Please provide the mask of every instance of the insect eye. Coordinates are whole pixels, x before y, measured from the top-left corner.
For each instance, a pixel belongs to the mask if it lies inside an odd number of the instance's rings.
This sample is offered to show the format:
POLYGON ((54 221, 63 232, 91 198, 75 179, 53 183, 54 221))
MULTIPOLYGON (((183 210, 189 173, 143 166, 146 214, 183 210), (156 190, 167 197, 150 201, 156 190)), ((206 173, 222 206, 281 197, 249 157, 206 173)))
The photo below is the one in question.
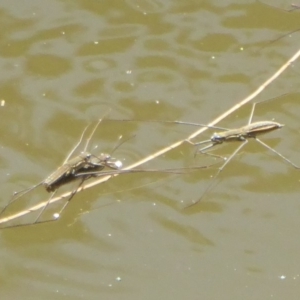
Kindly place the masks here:
POLYGON ((217 137, 212 140, 211 141, 216 144, 222 144, 224 140, 223 138, 218 136, 219 137, 217 137))
POLYGON ((216 142, 220 141, 221 137, 216 133, 214 133, 211 138, 212 143, 213 142, 216 142))

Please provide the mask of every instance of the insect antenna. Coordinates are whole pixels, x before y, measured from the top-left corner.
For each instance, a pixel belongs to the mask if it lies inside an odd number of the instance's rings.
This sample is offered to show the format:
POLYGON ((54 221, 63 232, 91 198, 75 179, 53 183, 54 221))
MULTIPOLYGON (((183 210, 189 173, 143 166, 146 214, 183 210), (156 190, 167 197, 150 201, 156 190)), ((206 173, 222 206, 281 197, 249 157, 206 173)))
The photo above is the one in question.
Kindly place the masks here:
POLYGON ((133 135, 121 141, 120 141, 123 137, 121 134, 118 139, 119 142, 118 142, 112 150, 111 153, 112 154, 122 145, 132 139, 136 137, 136 135, 133 135))

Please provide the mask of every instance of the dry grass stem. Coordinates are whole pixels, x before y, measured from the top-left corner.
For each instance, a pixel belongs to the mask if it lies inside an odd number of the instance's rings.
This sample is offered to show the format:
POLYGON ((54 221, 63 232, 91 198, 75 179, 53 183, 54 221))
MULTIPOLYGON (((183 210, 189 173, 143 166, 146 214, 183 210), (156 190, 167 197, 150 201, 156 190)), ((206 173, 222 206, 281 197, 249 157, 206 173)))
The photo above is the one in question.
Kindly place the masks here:
MULTIPOLYGON (((300 55, 300 50, 298 50, 281 68, 268 79, 250 95, 238 103, 224 113, 208 124, 209 126, 213 126, 252 100, 258 95, 267 87, 287 69, 291 64, 297 60, 300 55)), ((135 163, 124 168, 124 170, 130 170, 134 168, 152 160, 158 157, 179 146, 186 141, 192 139, 196 137, 208 129, 206 127, 202 127, 190 135, 185 139, 176 142, 171 145, 160 150, 154 153, 135 163)), ((31 212, 36 211, 42 208, 47 205, 48 201, 44 201, 30 208, 8 216, 0 219, 0 224, 7 222, 25 215, 31 212)), ((79 188, 77 192, 87 189, 104 182, 113 177, 118 176, 118 174, 114 174, 100 177, 79 188)), ((72 192, 71 191, 55 197, 51 200, 49 204, 59 201, 70 196, 72 192)))

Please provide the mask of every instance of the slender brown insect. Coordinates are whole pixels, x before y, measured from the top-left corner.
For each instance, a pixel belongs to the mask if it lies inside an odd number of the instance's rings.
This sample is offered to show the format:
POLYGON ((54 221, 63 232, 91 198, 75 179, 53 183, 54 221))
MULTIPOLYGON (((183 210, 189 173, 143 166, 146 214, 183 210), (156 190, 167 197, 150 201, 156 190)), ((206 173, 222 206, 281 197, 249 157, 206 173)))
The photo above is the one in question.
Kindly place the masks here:
POLYGON ((122 167, 121 161, 117 160, 106 154, 101 153, 99 157, 87 152, 87 149, 90 141, 102 119, 99 119, 86 141, 83 151, 77 157, 69 159, 81 143, 88 126, 84 130, 79 141, 72 150, 60 167, 52 173, 44 180, 37 184, 31 187, 18 192, 15 192, 12 198, 2 210, 0 216, 2 216, 9 206, 26 194, 40 186, 44 186, 47 191, 52 193, 47 203, 39 213, 36 219, 32 224, 39 223, 40 218, 57 191, 59 187, 77 179, 80 178, 80 183, 76 189, 72 192, 59 214, 55 214, 57 218, 65 208, 77 191, 82 185, 84 181, 93 176, 80 173, 95 170, 99 171, 107 167, 113 169, 118 169, 122 167))
POLYGON ((274 149, 259 139, 257 136, 282 128, 284 125, 276 122, 270 121, 263 121, 251 123, 256 105, 258 103, 253 103, 252 110, 249 119, 248 124, 240 128, 236 129, 226 129, 222 132, 214 133, 209 140, 207 140, 196 143, 189 141, 188 142, 196 146, 203 144, 208 143, 210 144, 200 149, 197 149, 197 153, 206 153, 207 150, 217 145, 227 142, 242 142, 242 144, 227 158, 223 164, 218 170, 211 182, 205 190, 199 199, 190 206, 191 206, 199 202, 203 197, 214 185, 217 177, 236 154, 248 143, 248 139, 251 138, 255 139, 260 144, 280 157, 289 164, 298 170, 300 167, 295 164, 290 160, 274 149))
MULTIPOLYGON (((236 154, 248 143, 248 139, 251 138, 255 139, 256 141, 266 148, 271 151, 296 169, 300 169, 300 167, 271 147, 259 139, 257 136, 282 128, 285 125, 272 121, 262 121, 251 123, 256 105, 266 101, 274 100, 272 98, 253 104, 249 119, 248 124, 242 127, 235 129, 230 129, 214 126, 212 126, 190 122, 178 121, 155 121, 157 120, 143 121, 144 122, 156 122, 176 124, 190 125, 211 128, 215 129, 222 130, 213 134, 210 139, 199 142, 193 142, 189 140, 185 141, 195 146, 198 146, 204 144, 209 144, 201 149, 197 148, 196 153, 200 153, 205 154, 212 156, 220 157, 220 156, 212 154, 206 151, 213 147, 227 142, 242 142, 238 147, 227 159, 223 157, 225 161, 221 167, 220 167, 210 183, 202 194, 200 198, 192 204, 187 207, 189 207, 199 202, 203 197, 214 185, 217 177, 236 154)), ((123 120, 121 121, 130 121, 130 120, 123 120)), ((132 122, 137 120, 131 120, 132 122)))

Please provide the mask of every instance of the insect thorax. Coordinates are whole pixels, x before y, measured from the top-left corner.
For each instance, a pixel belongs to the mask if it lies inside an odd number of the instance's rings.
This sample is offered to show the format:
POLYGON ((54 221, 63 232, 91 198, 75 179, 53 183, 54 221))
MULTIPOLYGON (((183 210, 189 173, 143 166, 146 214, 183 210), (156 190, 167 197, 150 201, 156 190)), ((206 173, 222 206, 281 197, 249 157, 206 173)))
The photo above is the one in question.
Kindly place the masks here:
POLYGON ((101 153, 99 156, 93 155, 90 157, 88 162, 91 166, 98 167, 105 166, 107 162, 111 158, 110 155, 101 153))

